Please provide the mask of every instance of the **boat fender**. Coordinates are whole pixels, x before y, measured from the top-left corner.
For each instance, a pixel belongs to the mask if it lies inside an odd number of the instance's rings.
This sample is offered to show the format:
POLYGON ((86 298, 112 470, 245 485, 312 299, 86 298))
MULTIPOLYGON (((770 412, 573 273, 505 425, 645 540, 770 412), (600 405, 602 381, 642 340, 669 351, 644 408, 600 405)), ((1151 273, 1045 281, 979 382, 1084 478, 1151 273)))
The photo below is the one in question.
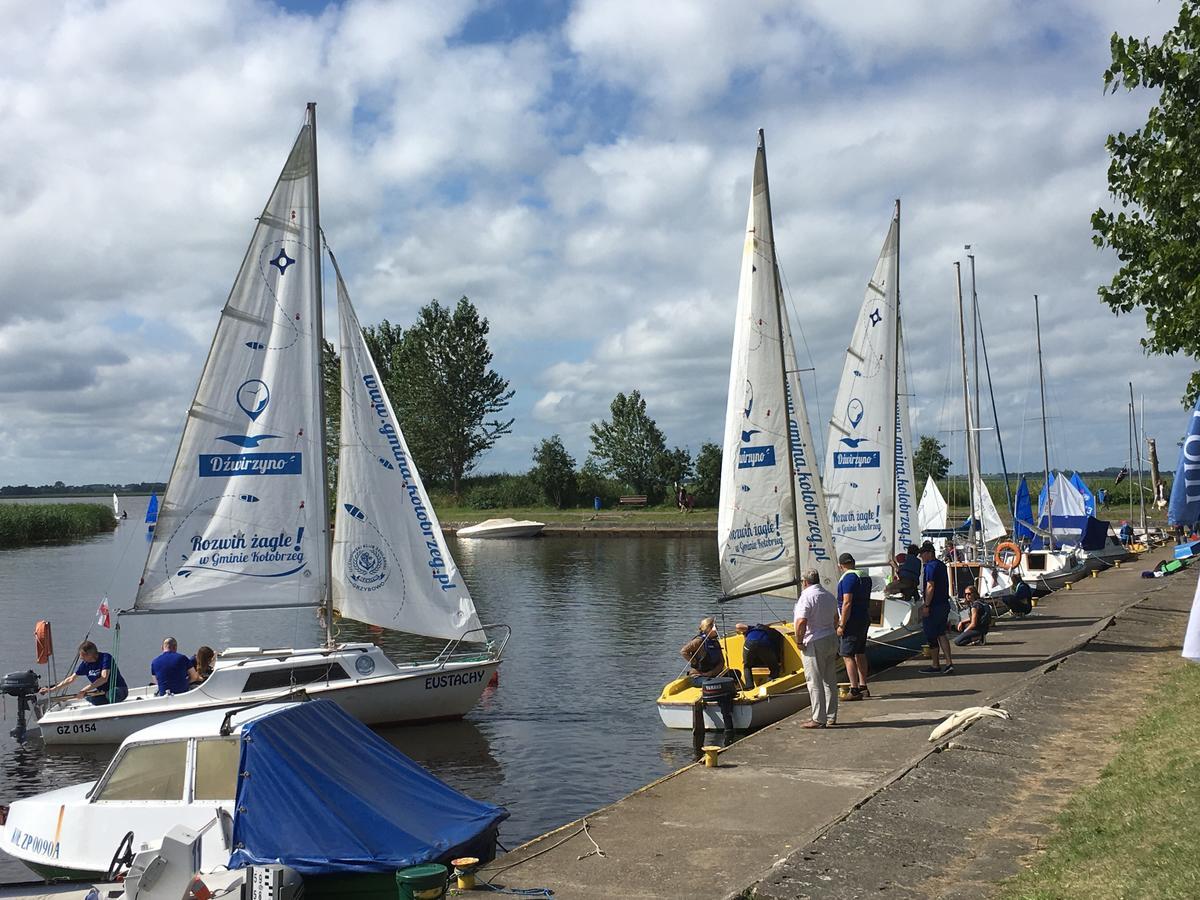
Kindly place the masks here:
POLYGON ((1020 546, 1012 541, 1004 541, 996 546, 994 554, 994 561, 997 567, 1012 571, 1018 567, 1022 558, 1022 552, 1020 546))
POLYGON ((38 664, 47 664, 54 653, 51 627, 51 623, 47 620, 39 620, 35 626, 35 643, 37 660, 38 664))

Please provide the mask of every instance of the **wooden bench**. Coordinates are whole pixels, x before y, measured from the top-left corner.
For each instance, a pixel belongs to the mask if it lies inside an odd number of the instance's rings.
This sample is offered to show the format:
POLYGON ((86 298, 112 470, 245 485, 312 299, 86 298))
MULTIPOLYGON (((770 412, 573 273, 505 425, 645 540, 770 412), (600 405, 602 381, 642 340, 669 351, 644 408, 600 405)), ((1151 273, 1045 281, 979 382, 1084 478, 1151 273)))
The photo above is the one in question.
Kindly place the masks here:
POLYGON ((618 505, 622 507, 647 506, 647 495, 630 495, 628 496, 621 496, 618 500, 618 505))

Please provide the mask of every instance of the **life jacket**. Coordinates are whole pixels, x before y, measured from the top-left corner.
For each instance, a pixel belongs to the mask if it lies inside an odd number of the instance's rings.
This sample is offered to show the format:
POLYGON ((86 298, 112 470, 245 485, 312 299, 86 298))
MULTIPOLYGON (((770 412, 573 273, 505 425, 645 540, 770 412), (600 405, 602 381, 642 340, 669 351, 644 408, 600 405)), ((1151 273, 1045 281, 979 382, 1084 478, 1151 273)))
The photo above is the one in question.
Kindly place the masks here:
POLYGON ((47 664, 54 653, 51 627, 51 623, 47 620, 39 620, 35 626, 35 645, 38 664, 47 664))
POLYGON ((700 672, 709 672, 719 668, 724 668, 725 661, 724 656, 719 640, 711 637, 706 637, 701 648, 702 653, 695 663, 696 670, 700 672))

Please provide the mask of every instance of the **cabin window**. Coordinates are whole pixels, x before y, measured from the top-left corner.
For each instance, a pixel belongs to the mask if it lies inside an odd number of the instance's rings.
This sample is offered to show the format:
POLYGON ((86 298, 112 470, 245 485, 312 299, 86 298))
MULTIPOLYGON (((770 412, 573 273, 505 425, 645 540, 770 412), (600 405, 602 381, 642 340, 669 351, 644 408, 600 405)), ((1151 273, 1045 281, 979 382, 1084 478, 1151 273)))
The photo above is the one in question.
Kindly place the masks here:
POLYGON ((1044 571, 1046 568, 1046 553, 1036 553, 1032 552, 1027 554, 1026 560, 1027 567, 1029 571, 1044 571))
POLYGON ((187 740, 128 746, 112 769, 96 799, 102 801, 181 801, 183 797, 187 752, 187 740))
POLYGON ((230 801, 235 800, 240 756, 240 741, 234 738, 198 740, 196 750, 193 799, 197 801, 230 801))
POLYGON ((350 679, 345 670, 339 663, 324 663, 313 665, 281 668, 249 674, 244 687, 245 692, 273 689, 286 689, 294 685, 299 688, 310 684, 350 679))

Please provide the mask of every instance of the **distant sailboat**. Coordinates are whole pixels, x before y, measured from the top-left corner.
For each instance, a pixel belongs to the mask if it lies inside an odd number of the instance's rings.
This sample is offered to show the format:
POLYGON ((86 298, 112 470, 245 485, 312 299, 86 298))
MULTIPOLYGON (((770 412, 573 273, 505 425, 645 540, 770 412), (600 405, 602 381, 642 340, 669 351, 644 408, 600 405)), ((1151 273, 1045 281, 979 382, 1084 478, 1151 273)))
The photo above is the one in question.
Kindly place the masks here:
POLYGON ((113 493, 112 498, 114 519, 119 521, 121 517, 118 497, 116 493, 113 493))
POLYGON ((159 507, 159 501, 156 492, 152 492, 145 516, 145 522, 148 526, 147 531, 153 531, 158 521, 159 507))

